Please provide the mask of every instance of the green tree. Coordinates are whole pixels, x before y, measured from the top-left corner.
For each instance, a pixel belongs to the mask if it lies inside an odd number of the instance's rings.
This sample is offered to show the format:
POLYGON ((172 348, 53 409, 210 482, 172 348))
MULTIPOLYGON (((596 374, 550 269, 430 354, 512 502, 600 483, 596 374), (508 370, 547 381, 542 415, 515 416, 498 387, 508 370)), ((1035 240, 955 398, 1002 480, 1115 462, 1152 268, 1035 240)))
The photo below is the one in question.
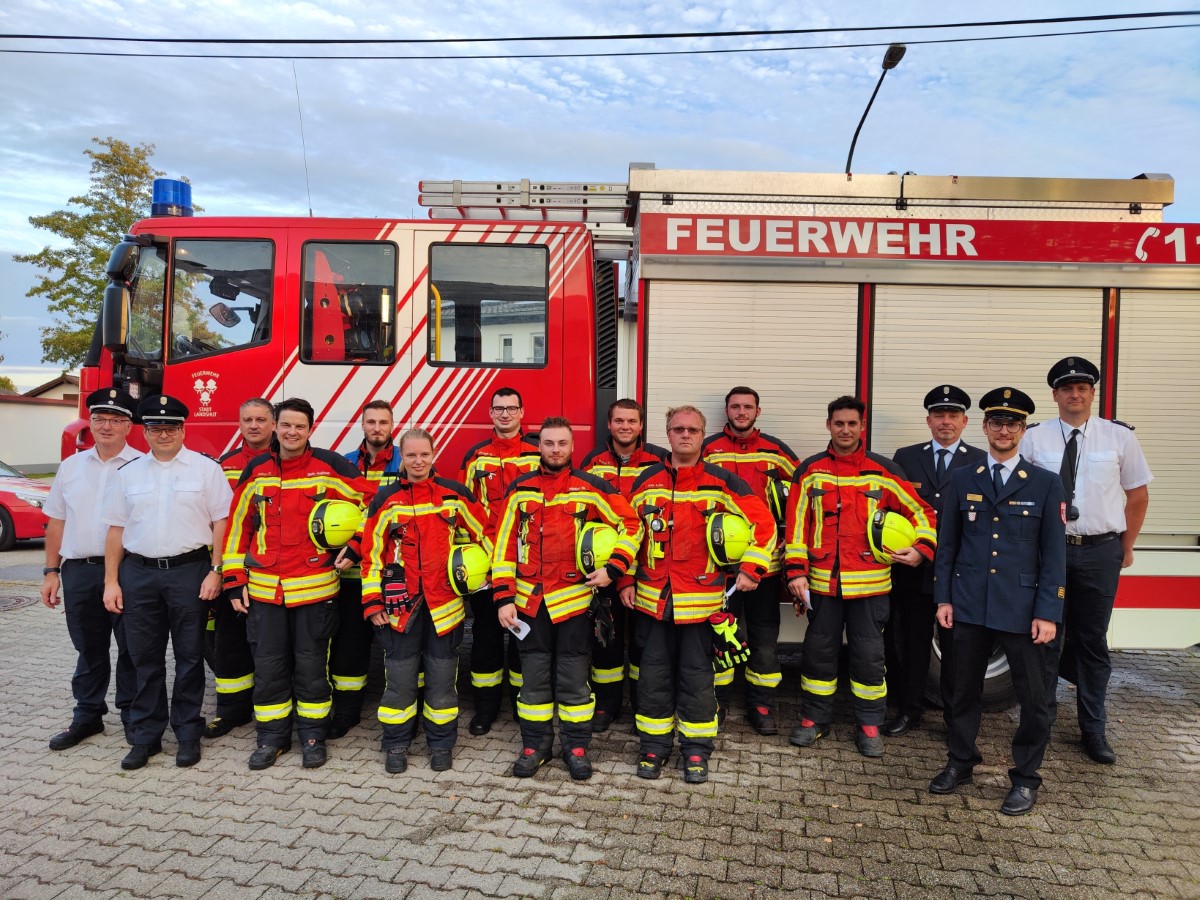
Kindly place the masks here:
POLYGON ((47 271, 28 292, 27 296, 45 298, 49 313, 56 314, 54 324, 41 328, 43 361, 61 363, 68 369, 81 363, 88 349, 107 283, 106 266, 113 247, 132 224, 150 213, 153 179, 164 174, 150 165, 155 145, 144 143, 134 147, 117 138, 92 138, 96 147, 83 151, 91 160, 91 183, 87 194, 69 198, 68 205, 75 207, 28 218, 33 227, 49 231, 64 241, 63 247, 46 246, 37 253, 14 255, 14 260, 33 264, 47 271))
POLYGON ((8 375, 0 375, 0 389, 6 390, 14 392, 19 392, 13 380, 8 375))

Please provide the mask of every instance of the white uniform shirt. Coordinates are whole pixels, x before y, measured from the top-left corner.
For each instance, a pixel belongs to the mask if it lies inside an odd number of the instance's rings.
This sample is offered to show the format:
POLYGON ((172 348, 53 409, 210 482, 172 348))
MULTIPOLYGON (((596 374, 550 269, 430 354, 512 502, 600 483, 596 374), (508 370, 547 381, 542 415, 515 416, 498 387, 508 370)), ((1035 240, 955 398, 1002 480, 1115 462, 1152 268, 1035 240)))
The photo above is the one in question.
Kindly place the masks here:
POLYGON ((107 461, 102 461, 94 447, 70 457, 63 461, 53 481, 44 511, 48 517, 64 521, 60 554, 63 559, 79 559, 89 557, 103 557, 108 525, 101 520, 100 509, 107 486, 113 475, 121 466, 143 455, 141 451, 126 444, 118 454, 107 461))
POLYGON ((1003 485, 1007 485, 1009 479, 1016 468, 1020 460, 1020 454, 1015 455, 1004 461, 998 460, 989 453, 986 462, 988 475, 993 478, 994 466, 1000 463, 1001 467, 1001 481, 1003 485))
POLYGON ((947 472, 954 459, 956 453, 961 443, 961 438, 956 440, 950 445, 944 447, 935 439, 931 441, 928 447, 933 459, 933 471, 937 473, 939 455, 939 451, 944 450, 948 451, 945 456, 947 472))
POLYGON ((115 478, 110 480, 104 503, 103 520, 106 524, 124 527, 123 545, 130 552, 155 558, 176 556, 212 544, 212 523, 228 517, 233 493, 219 464, 210 458, 183 447, 171 461, 163 462, 148 454, 118 470, 115 478))
MULTIPOLYGON (((1073 535, 1098 535, 1112 532, 1123 533, 1126 529, 1125 492, 1147 485, 1153 477, 1136 436, 1129 428, 1092 415, 1080 429, 1074 505, 1080 513, 1077 520, 1067 522, 1067 533, 1073 535)), ((1059 474, 1073 426, 1060 419, 1055 419, 1028 430, 1020 444, 1020 453, 1040 467, 1059 474)))

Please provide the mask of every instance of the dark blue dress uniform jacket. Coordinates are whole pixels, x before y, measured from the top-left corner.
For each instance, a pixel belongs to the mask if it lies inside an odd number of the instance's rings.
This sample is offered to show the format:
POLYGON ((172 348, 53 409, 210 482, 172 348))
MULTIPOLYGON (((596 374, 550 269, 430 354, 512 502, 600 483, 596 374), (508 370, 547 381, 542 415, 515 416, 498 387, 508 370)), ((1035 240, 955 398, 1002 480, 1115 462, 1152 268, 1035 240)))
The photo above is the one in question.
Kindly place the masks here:
POLYGON ((953 475, 940 524, 935 569, 935 599, 938 604, 952 603, 955 620, 1017 634, 1028 632, 1034 618, 1062 622, 1066 562, 1064 490, 1059 475, 1033 465, 1022 457, 998 496, 994 493, 988 456, 977 466, 957 470, 953 475))

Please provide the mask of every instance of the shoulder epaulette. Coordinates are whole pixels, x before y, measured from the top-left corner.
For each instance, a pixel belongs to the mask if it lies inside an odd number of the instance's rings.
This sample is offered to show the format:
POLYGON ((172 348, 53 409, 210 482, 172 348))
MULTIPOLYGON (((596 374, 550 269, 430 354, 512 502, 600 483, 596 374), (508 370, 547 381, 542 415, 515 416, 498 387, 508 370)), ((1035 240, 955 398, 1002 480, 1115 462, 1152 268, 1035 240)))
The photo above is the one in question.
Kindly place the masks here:
POLYGON ((1026 429, 1026 430, 1034 428, 1041 424, 1040 422, 1034 422, 1036 423, 1027 424, 1026 429))
POLYGON ((1135 431, 1135 426, 1120 420, 1112 419, 1113 424, 1119 425, 1125 427, 1131 431, 1135 431))

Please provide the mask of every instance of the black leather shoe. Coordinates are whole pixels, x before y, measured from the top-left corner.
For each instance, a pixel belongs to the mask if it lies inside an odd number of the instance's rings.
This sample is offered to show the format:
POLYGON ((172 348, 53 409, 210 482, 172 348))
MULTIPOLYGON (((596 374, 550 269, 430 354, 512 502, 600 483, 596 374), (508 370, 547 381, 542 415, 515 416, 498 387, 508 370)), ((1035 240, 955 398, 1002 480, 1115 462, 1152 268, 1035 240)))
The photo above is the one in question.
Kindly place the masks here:
POLYGON ((766 736, 771 736, 779 734, 777 724, 768 708, 764 706, 757 706, 750 709, 747 713, 747 721, 758 734, 766 736))
POLYGON ((973 778, 972 769, 959 769, 952 766, 947 766, 932 779, 928 787, 929 792, 935 794, 948 794, 953 792, 958 786, 972 782, 973 778))
POLYGON ((48 746, 52 751, 61 751, 75 746, 88 737, 105 732, 103 722, 80 723, 73 723, 65 730, 54 735, 50 740, 48 746))
POLYGON ((210 739, 221 737, 229 733, 235 728, 250 723, 250 716, 243 717, 215 717, 206 723, 203 733, 203 738, 210 739))
POLYGON ((1111 765, 1116 762, 1116 756, 1114 751, 1108 743, 1104 734, 1100 733, 1084 733, 1081 738, 1081 746, 1088 757, 1095 762, 1102 764, 1111 765))
POLYGON ((125 770, 134 770, 142 768, 147 764, 149 757, 159 754, 162 749, 160 741, 153 744, 134 744, 119 765, 125 770))
POLYGON ((180 742, 177 750, 176 759, 176 766, 183 768, 190 767, 198 763, 201 759, 201 745, 199 740, 193 740, 180 742))
POLYGON ((593 716, 591 729, 593 733, 604 733, 609 729, 615 718, 610 713, 604 710, 596 709, 593 716))
POLYGON ((1000 809, 1003 814, 1010 816, 1017 816, 1026 814, 1032 811, 1036 803, 1037 797, 1037 789, 1024 786, 1014 786, 1008 793, 1000 809))
POLYGON ((886 737, 896 737, 904 734, 911 730, 919 728, 921 724, 921 717, 911 717, 906 714, 901 714, 885 722, 881 730, 886 737))
POLYGON ((302 768, 320 768, 327 762, 327 752, 325 742, 314 739, 310 739, 301 746, 302 762, 302 768))
POLYGON ((593 775, 593 768, 584 748, 575 748, 570 751, 564 751, 562 757, 568 769, 571 778, 576 781, 588 780, 593 775))
POLYGON ((291 749, 289 745, 259 745, 249 758, 249 770, 262 770, 272 767, 275 763, 279 756, 291 749))
POLYGON ((431 750, 430 761, 430 770, 437 772, 450 770, 453 766, 453 755, 451 750, 447 748, 435 748, 431 750))
POLYGON ((476 736, 481 736, 489 733, 495 720, 495 715, 486 713, 477 712, 470 722, 468 729, 470 734, 476 736))
POLYGON ((408 761, 407 748, 393 748, 386 751, 385 758, 385 771, 389 774, 400 774, 406 772, 408 765, 408 761))

